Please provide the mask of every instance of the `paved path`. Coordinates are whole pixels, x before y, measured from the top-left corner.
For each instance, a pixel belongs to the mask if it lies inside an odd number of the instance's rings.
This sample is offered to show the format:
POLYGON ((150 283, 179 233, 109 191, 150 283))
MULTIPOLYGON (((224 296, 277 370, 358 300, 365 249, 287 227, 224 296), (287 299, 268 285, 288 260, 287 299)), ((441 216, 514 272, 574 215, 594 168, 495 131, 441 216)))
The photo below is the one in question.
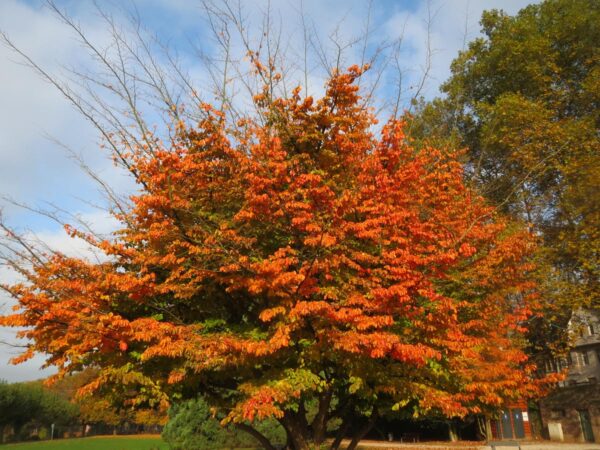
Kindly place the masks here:
MULTIPOLYGON (((444 443, 440 442, 432 443, 406 443, 362 440, 358 448, 367 450, 371 449, 384 450, 491 450, 490 446, 480 444, 471 442, 444 443)), ((600 450, 600 444, 596 443, 565 443, 543 442, 525 442, 521 444, 521 450, 600 450)), ((497 446, 497 450, 515 450, 517 447, 503 447, 497 446)))
MULTIPOLYGON (((524 450, 596 450, 600 449, 600 444, 592 443, 552 443, 549 442, 545 443, 525 443, 520 446, 524 450)), ((490 447, 486 446, 481 448, 489 449, 490 447)), ((507 449, 510 447, 506 447, 507 449)))

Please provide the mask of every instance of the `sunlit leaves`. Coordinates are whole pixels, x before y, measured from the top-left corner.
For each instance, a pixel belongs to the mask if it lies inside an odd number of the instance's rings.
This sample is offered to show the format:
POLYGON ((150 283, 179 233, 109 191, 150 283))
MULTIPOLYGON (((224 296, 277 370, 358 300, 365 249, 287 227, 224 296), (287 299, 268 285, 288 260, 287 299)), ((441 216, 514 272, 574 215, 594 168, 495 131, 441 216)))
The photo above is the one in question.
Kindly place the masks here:
POLYGON ((100 367, 99 377, 84 388, 89 391, 116 384, 132 406, 164 404, 169 396, 191 395, 201 390, 227 412, 227 421, 245 422, 299 410, 305 400, 333 397, 368 415, 377 403, 389 409, 411 404, 415 415, 433 411, 456 417, 535 392, 521 347, 521 324, 529 315, 534 286, 529 282, 531 235, 512 228, 462 182, 463 169, 454 153, 430 147, 415 149, 405 137, 402 122, 391 120, 374 136, 375 117, 362 104, 355 81, 363 71, 356 67, 332 77, 322 100, 302 99, 297 89, 289 99, 259 100, 268 124, 246 119, 235 131, 227 128, 220 113, 205 105, 206 118, 193 127, 180 123, 173 140, 154 153, 131 151, 131 164, 139 174, 140 188, 121 230, 108 241, 92 243, 109 255, 107 262, 97 263, 61 256, 36 265, 28 283, 11 287, 21 306, 15 314, 2 319, 2 324, 30 326, 24 334, 34 341, 32 350, 45 351, 64 374, 89 366, 100 367))

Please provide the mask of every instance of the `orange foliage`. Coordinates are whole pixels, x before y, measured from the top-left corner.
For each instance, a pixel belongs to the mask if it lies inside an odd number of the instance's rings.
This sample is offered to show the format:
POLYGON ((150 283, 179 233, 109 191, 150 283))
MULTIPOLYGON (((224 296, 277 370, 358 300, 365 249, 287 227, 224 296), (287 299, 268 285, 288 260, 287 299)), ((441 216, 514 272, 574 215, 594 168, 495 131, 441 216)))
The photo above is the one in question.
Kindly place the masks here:
POLYGON ((302 98, 298 88, 291 97, 267 103, 263 95, 263 120, 243 120, 233 129, 227 126, 221 113, 204 104, 205 118, 194 127, 179 123, 175 139, 154 153, 134 149, 127 155, 142 188, 131 211, 119 217, 124 227, 109 241, 91 243, 106 253, 107 262, 99 263, 59 255, 35 266, 26 283, 8 287, 19 302, 16 312, 0 320, 3 325, 28 327, 19 334, 32 340, 34 350, 50 355, 48 361, 65 373, 92 366, 101 368, 98 382, 87 387, 94 390, 104 383, 125 383, 137 397, 137 404, 166 401, 164 395, 199 391, 214 392, 240 390, 228 398, 231 421, 280 416, 300 399, 331 391, 338 397, 378 403, 391 409, 410 408, 415 415, 435 411, 454 417, 495 408, 519 397, 536 395, 540 387, 530 380, 533 369, 521 349, 523 328, 535 302, 535 289, 529 278, 532 237, 509 224, 463 183, 463 170, 455 152, 434 148, 414 149, 404 136, 402 122, 390 120, 376 137, 374 116, 363 107, 354 81, 363 71, 354 67, 330 79, 323 99, 302 98))

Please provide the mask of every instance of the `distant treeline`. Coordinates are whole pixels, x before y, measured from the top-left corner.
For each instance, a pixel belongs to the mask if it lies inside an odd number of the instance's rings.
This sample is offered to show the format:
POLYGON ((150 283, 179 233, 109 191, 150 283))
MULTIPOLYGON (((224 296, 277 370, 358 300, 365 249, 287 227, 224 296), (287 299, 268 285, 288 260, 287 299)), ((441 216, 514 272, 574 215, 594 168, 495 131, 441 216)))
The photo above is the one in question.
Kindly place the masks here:
POLYGON ((153 432, 160 432, 165 418, 158 413, 152 414, 147 411, 141 414, 130 409, 115 407, 108 399, 96 396, 78 397, 76 391, 90 379, 91 373, 83 372, 66 378, 50 386, 45 386, 43 381, 12 383, 0 380, 0 443, 29 440, 39 440, 95 434, 153 432))

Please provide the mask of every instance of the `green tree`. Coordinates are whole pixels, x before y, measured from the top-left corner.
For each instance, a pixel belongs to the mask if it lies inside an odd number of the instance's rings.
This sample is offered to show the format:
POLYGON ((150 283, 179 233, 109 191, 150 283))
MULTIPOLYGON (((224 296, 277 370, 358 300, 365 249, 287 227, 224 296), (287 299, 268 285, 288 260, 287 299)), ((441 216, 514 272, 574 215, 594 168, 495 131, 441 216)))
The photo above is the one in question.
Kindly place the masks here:
POLYGON ((40 409, 37 420, 46 426, 53 424, 60 426, 64 426, 76 423, 79 415, 79 409, 77 405, 72 403, 67 399, 54 392, 44 389, 40 398, 40 409))
MULTIPOLYGON (((484 12, 481 21, 483 36, 473 41, 452 63, 452 76, 441 88, 446 97, 420 103, 416 116, 408 119, 410 133, 418 142, 428 138, 443 143, 466 148, 466 173, 482 193, 502 210, 531 225, 542 241, 539 264, 549 318, 565 320, 573 308, 599 306, 600 209, 600 146, 598 138, 600 87, 600 3, 593 0, 549 0, 526 7, 513 17, 496 10, 484 12)), ((546 341, 551 334, 554 340, 564 341, 564 335, 556 325, 539 321, 540 341, 546 341)))
MULTIPOLYGON (((191 450, 220 449, 231 447, 252 447, 256 445, 256 441, 233 425, 222 427, 219 420, 215 415, 208 404, 202 397, 175 404, 169 411, 169 420, 162 434, 163 439, 169 443, 173 449, 191 450)), ((258 430, 261 434, 268 438, 271 443, 285 443, 285 431, 274 419, 261 421, 258 430)), ((238 424, 238 427, 243 427, 243 424, 238 424)))
POLYGON ((15 436, 21 437, 21 432, 24 426, 41 415, 42 411, 42 398, 43 394, 40 386, 33 383, 16 383, 9 386, 13 393, 13 402, 4 413, 8 416, 14 432, 15 436))
POLYGON ((2 441, 7 427, 12 427, 13 432, 17 439, 21 437, 22 431, 26 425, 31 424, 39 426, 48 427, 52 424, 61 425, 68 425, 75 422, 78 414, 78 408, 61 396, 44 388, 40 382, 15 383, 11 384, 0 382, 0 441, 2 441))
POLYGON ((4 442, 4 436, 6 427, 11 424, 12 417, 10 413, 11 409, 15 404, 14 396, 15 396, 14 390, 11 387, 5 380, 0 380, 0 444, 4 442))

